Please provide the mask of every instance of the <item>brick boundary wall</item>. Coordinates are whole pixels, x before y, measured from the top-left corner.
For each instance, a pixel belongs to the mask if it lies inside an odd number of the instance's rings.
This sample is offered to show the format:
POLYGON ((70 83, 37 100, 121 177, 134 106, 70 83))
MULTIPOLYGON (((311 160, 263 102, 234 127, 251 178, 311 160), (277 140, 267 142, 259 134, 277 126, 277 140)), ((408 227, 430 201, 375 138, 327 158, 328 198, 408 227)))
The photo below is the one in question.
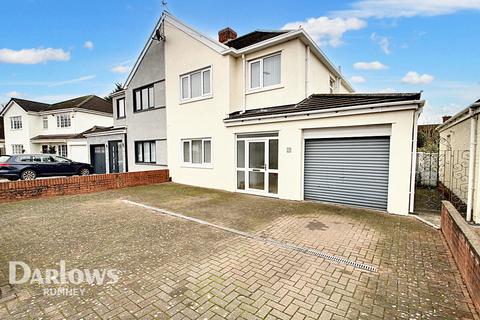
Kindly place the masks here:
POLYGON ((64 177, 34 180, 9 182, 0 182, 0 202, 7 202, 54 196, 78 194, 96 192, 134 186, 144 185, 167 182, 170 180, 168 168, 160 170, 109 174, 104 174, 85 176, 80 176, 64 177))
POLYGON ((442 201, 441 222, 441 230, 459 269, 461 274, 478 312, 480 312, 480 238, 472 229, 460 214, 449 201, 442 201))

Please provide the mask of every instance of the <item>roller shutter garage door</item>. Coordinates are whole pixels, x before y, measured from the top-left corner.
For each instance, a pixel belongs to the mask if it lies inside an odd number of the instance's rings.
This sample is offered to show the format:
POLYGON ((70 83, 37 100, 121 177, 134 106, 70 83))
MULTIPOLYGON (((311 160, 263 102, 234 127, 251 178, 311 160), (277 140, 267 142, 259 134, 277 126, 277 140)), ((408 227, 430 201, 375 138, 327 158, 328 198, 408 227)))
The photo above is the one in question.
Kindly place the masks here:
POLYGON ((304 190, 304 199, 311 200, 336 203, 385 210, 387 209, 388 189, 389 159, 390 137, 362 137, 355 138, 309 139, 305 141, 304 190))

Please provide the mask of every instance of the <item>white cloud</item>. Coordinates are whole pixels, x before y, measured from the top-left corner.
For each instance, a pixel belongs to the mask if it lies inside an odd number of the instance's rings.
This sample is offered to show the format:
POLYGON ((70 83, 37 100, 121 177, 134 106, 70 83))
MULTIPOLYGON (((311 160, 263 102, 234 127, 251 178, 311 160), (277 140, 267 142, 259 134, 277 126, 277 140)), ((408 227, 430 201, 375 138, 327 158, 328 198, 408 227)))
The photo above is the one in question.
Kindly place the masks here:
POLYGON ((459 11, 468 10, 480 10, 480 0, 394 0, 359 0, 351 5, 351 9, 333 12, 333 14, 345 17, 370 18, 396 18, 403 17, 426 16, 433 16, 451 14, 459 11))
POLYGON ((21 93, 17 91, 11 91, 6 93, 5 92, 5 96, 9 98, 19 98, 24 97, 24 94, 21 93))
POLYGON ((58 61, 68 61, 70 58, 70 53, 66 52, 62 49, 48 48, 36 48, 28 49, 14 50, 5 48, 0 50, 0 63, 21 64, 36 64, 46 62, 51 60, 58 61))
POLYGON ((304 21, 291 22, 284 25, 282 29, 297 29, 301 27, 311 35, 315 41, 321 45, 329 45, 333 47, 339 46, 342 42, 343 34, 351 30, 358 30, 366 27, 367 23, 364 21, 355 17, 351 18, 331 18, 324 16, 316 18, 310 18, 304 21))
POLYGON ((434 106, 427 100, 424 107, 419 119, 419 123, 422 124, 438 123, 442 123, 442 116, 450 116, 454 115, 466 107, 462 105, 456 104, 449 104, 441 106, 434 106))
POLYGON ((90 75, 88 76, 83 76, 78 78, 67 80, 57 82, 49 84, 48 87, 54 87, 63 85, 68 84, 74 83, 81 82, 93 79, 97 76, 93 75, 90 75))
POLYGON ((353 67, 358 70, 380 70, 387 69, 388 67, 380 62, 378 61, 374 61, 370 62, 358 62, 353 64, 353 67))
POLYGON ((117 65, 119 66, 115 66, 110 70, 114 73, 127 73, 130 69, 130 67, 122 65, 117 65))
POLYGON ((360 84, 361 83, 365 83, 366 81, 366 79, 364 77, 360 76, 352 76, 350 79, 352 83, 360 84))
POLYGON ((408 84, 416 85, 417 84, 427 84, 431 83, 434 79, 433 75, 425 74, 420 75, 420 74, 414 71, 410 71, 402 78, 402 82, 408 84))
POLYGON ((378 36, 375 32, 371 34, 371 40, 378 44, 382 50, 385 54, 389 54, 392 52, 390 48, 390 40, 386 37, 382 36, 378 36))
POLYGON ((91 41, 86 41, 84 44, 84 48, 91 50, 93 50, 94 46, 93 42, 91 41))

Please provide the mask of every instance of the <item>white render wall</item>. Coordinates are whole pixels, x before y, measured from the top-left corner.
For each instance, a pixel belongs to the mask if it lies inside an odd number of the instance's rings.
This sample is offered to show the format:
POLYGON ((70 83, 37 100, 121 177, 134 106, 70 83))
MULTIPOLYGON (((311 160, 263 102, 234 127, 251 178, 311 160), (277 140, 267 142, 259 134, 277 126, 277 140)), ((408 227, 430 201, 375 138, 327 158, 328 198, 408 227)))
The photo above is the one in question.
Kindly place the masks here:
MULTIPOLYGON (((412 140, 414 110, 343 116, 282 122, 248 124, 232 127, 226 127, 222 120, 235 108, 234 104, 242 94, 242 88, 238 83, 243 81, 237 77, 230 77, 228 70, 238 69, 238 59, 221 55, 167 23, 165 27, 166 39, 165 45, 168 154, 168 164, 173 181, 191 185, 235 191, 236 185, 235 152, 235 134, 268 131, 279 131, 279 197, 284 199, 303 200, 303 130, 315 128, 347 127, 366 125, 391 125, 391 147, 388 201, 388 213, 408 214, 410 183, 412 140), (212 97, 201 101, 180 104, 179 75, 205 67, 212 65, 212 97), (187 167, 182 164, 182 139, 203 138, 212 138, 212 168, 197 168, 187 167), (291 148, 291 153, 286 152, 287 147, 291 148), (193 60, 191 52, 195 53, 193 60)), ((282 104, 290 95, 300 97, 305 94, 303 84, 290 88, 284 88, 291 93, 284 95, 279 88, 277 94, 260 94, 256 97, 251 96, 249 107, 266 107, 282 104)), ((291 48, 282 49, 286 52, 290 50, 297 53, 301 51, 299 43, 288 44, 291 48)), ((288 58, 282 58, 282 65, 288 58)), ((324 80, 318 80, 319 87, 324 80)), ((290 83, 288 78, 284 83, 290 83)), ((300 62, 295 66, 300 67, 300 62)))

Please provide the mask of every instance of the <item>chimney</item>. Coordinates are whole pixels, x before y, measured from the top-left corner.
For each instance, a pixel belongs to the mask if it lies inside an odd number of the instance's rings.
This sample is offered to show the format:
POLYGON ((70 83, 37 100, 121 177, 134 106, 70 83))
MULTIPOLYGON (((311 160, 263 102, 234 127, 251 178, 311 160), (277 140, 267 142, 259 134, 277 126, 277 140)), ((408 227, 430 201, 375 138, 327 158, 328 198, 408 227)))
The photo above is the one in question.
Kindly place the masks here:
POLYGON ((223 29, 218 32, 218 38, 219 42, 224 43, 225 43, 230 40, 236 39, 237 37, 237 33, 232 29, 228 27, 223 29))
POLYGON ((444 123, 449 120, 452 116, 442 116, 442 123, 444 123))

